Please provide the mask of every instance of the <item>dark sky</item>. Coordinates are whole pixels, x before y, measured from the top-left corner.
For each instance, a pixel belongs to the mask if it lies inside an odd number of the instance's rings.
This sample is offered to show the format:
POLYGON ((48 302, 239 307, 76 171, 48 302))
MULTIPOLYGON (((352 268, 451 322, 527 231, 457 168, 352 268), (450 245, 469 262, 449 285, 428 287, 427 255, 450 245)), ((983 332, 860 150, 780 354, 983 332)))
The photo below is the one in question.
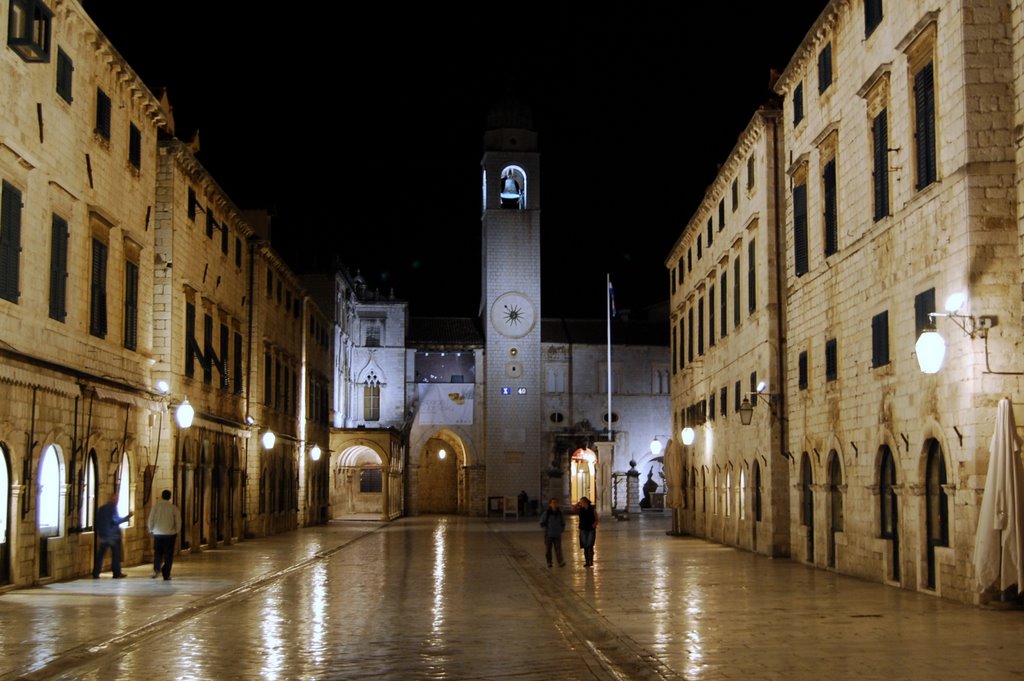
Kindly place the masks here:
POLYGON ((783 69, 827 1, 697 3, 672 1, 624 3, 428 3, 308 3, 282 7, 224 0, 184 0, 157 4, 132 0, 84 0, 86 10, 152 91, 167 88, 181 140, 200 130, 199 159, 240 208, 268 208, 276 212, 273 245, 297 271, 330 264, 335 257, 363 274, 371 286, 408 300, 413 316, 475 316, 480 294, 480 162, 487 109, 513 84, 532 107, 542 158, 543 316, 604 316, 606 272, 612 276, 618 308, 641 308, 669 297, 664 259, 755 110, 770 99, 769 70, 783 69))

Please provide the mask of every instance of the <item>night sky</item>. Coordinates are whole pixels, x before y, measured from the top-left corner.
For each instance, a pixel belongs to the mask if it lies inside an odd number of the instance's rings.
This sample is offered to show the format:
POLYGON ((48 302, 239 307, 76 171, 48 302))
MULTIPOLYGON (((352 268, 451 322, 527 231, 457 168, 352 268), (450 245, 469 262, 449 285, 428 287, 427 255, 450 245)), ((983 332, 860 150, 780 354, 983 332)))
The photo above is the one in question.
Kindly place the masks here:
POLYGON ((297 272, 328 266, 337 259, 366 278, 370 286, 408 300, 413 316, 474 316, 480 303, 480 162, 487 109, 511 88, 532 106, 542 160, 543 316, 604 317, 606 272, 611 274, 618 308, 641 309, 669 297, 665 258, 755 110, 773 96, 768 88, 770 68, 783 69, 827 1, 692 3, 688 2, 584 3, 425 3, 408 7, 393 3, 307 3, 281 7, 223 0, 180 0, 166 4, 112 0, 84 0, 86 11, 153 92, 168 88, 179 138, 188 141, 198 128, 202 147, 196 156, 240 208, 267 208, 275 212, 273 245, 297 272))

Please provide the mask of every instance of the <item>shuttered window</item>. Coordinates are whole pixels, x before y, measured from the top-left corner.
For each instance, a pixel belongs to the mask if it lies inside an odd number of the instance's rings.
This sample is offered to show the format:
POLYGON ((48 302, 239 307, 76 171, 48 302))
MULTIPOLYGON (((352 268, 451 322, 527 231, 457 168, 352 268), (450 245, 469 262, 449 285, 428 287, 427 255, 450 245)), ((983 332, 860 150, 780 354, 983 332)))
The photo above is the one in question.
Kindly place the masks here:
POLYGON ((141 156, 142 152, 141 133, 140 129, 132 123, 130 123, 129 130, 129 135, 128 156, 130 164, 137 170, 141 170, 141 156))
POLYGON ((203 368, 203 380, 205 384, 212 385, 212 372, 215 365, 220 366, 219 361, 214 350, 213 319, 211 315, 205 314, 204 319, 203 368))
POLYGON ((218 367, 221 377, 221 381, 220 385, 222 390, 229 389, 231 376, 228 370, 229 362, 229 353, 230 333, 227 325, 222 323, 220 326, 220 353, 218 367))
POLYGON ((795 274, 799 277, 808 272, 807 233, 807 203, 806 184, 801 184, 793 187, 794 235, 794 252, 795 274))
POLYGON ((837 377, 838 360, 837 355, 837 342, 834 338, 826 341, 825 349, 826 381, 835 381, 837 377))
POLYGON ((243 390, 243 382, 242 347, 243 342, 242 335, 236 332, 233 336, 234 342, 233 369, 234 368, 232 379, 234 387, 234 394, 242 394, 243 390))
POLYGON ((832 83, 832 47, 831 43, 827 43, 822 49, 818 57, 818 77, 819 93, 824 93, 832 83))
POLYGON ((757 287, 756 274, 756 253, 755 240, 751 239, 748 244, 748 313, 752 313, 756 310, 757 302, 757 298, 756 291, 757 287))
POLYGON ((917 179, 916 188, 920 190, 935 182, 937 178, 935 105, 933 63, 929 62, 914 75, 915 123, 915 142, 917 179))
POLYGON ((739 413, 741 407, 742 393, 741 381, 736 380, 734 387, 734 413, 739 413))
POLYGON ((716 330, 715 323, 715 290, 714 286, 710 286, 708 290, 708 343, 709 347, 713 347, 715 344, 715 334, 716 330))
POLYGON ((62 49, 58 48, 57 54, 56 73, 56 91, 60 97, 70 104, 73 100, 72 92, 73 82, 73 73, 74 69, 72 60, 62 49))
POLYGON ((733 324, 734 328, 739 326, 741 322, 741 311, 740 302, 741 298, 740 289, 740 260, 737 256, 733 261, 733 324))
POLYGON ((723 418, 727 416, 728 410, 727 406, 728 390, 726 386, 723 386, 720 391, 720 405, 721 415, 723 418))
POLYGON ((195 363, 197 359, 202 364, 206 362, 196 339, 196 311, 194 303, 186 303, 185 334, 185 361, 184 372, 187 377, 194 377, 195 373, 195 363))
POLYGON ((698 299, 697 324, 698 324, 697 333, 697 343, 698 355, 701 356, 704 354, 704 334, 705 330, 704 313, 704 297, 698 299))
POLYGON ((189 187, 187 193, 187 215, 189 220, 194 222, 196 217, 197 207, 197 199, 195 191, 192 187, 189 187))
POLYGON ((679 326, 678 331, 679 335, 678 358, 679 367, 684 368, 686 364, 685 349, 685 326, 684 319, 681 317, 679 321, 679 326))
POLYGON ((92 240, 92 265, 90 295, 90 334, 102 338, 106 337, 107 329, 106 284, 108 248, 107 244, 97 239, 92 240))
POLYGON ((111 101, 108 95, 101 89, 97 87, 95 132, 105 139, 109 141, 111 133, 111 101))
POLYGON ((713 237, 714 233, 713 226, 713 222, 712 218, 709 218, 706 225, 707 233, 707 243, 709 247, 713 244, 713 237))
POLYGON ((719 201, 718 208, 718 213, 719 225, 720 229, 724 227, 725 223, 725 204, 724 198, 719 201))
POLYGON ((882 109, 872 122, 873 146, 873 183, 874 221, 878 221, 885 217, 889 214, 889 182, 887 109, 882 109))
POLYGON ((865 32, 865 37, 870 36, 880 23, 883 17, 883 0, 864 0, 865 32))
POLYGON ((822 175, 824 204, 825 256, 829 256, 836 253, 838 249, 837 202, 837 191, 836 162, 834 158, 825 164, 822 175))
POLYGON ((872 319, 872 367, 878 367, 883 366, 890 363, 889 350, 889 337, 888 312, 885 311, 875 315, 872 319))
POLYGON ((802 121, 804 116, 803 105, 803 92, 802 81, 794 88, 792 97, 793 111, 793 123, 794 127, 802 121))
POLYGON ((273 401, 273 369, 271 353, 267 351, 264 358, 264 404, 268 406, 272 405, 273 401))
POLYGON ((53 214, 51 228, 51 248, 49 294, 49 317, 63 323, 66 319, 66 298, 68 241, 69 237, 67 220, 53 214))
POLYGON ((800 351, 798 358, 798 387, 801 391, 807 389, 808 385, 808 355, 807 351, 800 351))
POLYGON ((721 301, 720 320, 720 335, 722 338, 726 337, 728 331, 727 306, 728 293, 727 282, 727 270, 723 270, 720 279, 720 297, 721 301))
POLYGON ((21 243, 20 239, 21 225, 22 193, 8 182, 3 182, 0 191, 0 297, 16 304, 19 298, 19 274, 21 243))
POLYGON ((124 347, 133 351, 137 348, 138 298, 139 268, 134 262, 125 261, 125 270, 124 311, 124 347))
POLYGON ((694 356, 694 316, 693 309, 692 307, 688 309, 687 326, 688 333, 687 338, 687 360, 692 363, 694 356))

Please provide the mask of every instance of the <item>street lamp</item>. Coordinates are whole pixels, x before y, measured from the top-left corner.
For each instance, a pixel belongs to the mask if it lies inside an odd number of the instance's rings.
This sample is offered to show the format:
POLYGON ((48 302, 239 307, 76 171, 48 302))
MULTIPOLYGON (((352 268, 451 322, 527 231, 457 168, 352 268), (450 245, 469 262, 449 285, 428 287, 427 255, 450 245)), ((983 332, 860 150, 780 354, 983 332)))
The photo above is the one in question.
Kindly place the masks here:
POLYGON ((267 429, 261 437, 261 441, 264 449, 269 450, 273 449, 276 442, 276 436, 272 430, 267 429))
POLYGON ((935 318, 948 318, 961 329, 966 336, 972 339, 979 335, 986 340, 986 360, 987 358, 987 331, 996 325, 997 320, 996 316, 981 316, 977 317, 959 314, 959 310, 966 304, 966 295, 962 293, 954 293, 947 298, 945 305, 946 312, 928 312, 928 324, 915 344, 915 352, 921 372, 928 374, 937 373, 942 367, 946 351, 946 341, 936 328, 935 318))
POLYGON ((195 414, 195 410, 190 404, 187 398, 185 398, 175 411, 175 419, 180 428, 187 429, 191 427, 195 414))
POLYGON ((653 456, 656 457, 662 452, 663 446, 661 442, 655 437, 650 444, 650 450, 653 456))
POLYGON ((682 429, 681 434, 681 439, 683 444, 687 446, 692 445, 695 439, 695 432, 693 428, 689 426, 687 426, 682 429))
POLYGON ((753 411, 755 405, 759 397, 763 400, 767 401, 773 415, 778 416, 775 411, 777 393, 767 392, 767 384, 763 381, 757 385, 756 390, 748 393, 743 399, 740 408, 740 414, 741 424, 745 426, 751 424, 753 411))
POLYGON ((310 450, 310 457, 313 462, 318 461, 320 458, 322 453, 320 447, 315 443, 310 450))

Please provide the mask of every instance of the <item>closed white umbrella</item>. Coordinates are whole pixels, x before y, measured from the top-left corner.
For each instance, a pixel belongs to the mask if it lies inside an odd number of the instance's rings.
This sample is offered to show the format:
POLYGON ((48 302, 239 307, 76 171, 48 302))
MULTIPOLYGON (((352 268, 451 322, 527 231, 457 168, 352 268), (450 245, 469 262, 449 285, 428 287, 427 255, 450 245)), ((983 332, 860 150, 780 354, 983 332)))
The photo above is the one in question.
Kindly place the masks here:
POLYGON ((1019 447, 1010 400, 1003 397, 998 404, 995 429, 990 445, 990 457, 976 535, 975 554, 976 585, 979 593, 997 584, 1002 592, 1016 583, 1019 591, 1024 590, 1024 561, 1020 550, 1024 547, 1024 471, 1019 454, 1019 447))

